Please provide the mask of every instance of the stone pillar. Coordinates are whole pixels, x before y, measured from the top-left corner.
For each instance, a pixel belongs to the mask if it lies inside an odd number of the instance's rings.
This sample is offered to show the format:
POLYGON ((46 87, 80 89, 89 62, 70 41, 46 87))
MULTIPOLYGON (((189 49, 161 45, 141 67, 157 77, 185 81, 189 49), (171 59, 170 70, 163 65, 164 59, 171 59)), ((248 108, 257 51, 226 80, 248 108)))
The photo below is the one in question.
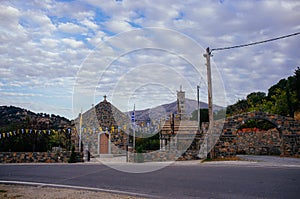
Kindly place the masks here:
POLYGON ((171 146, 169 147, 173 150, 176 150, 177 148, 177 137, 176 136, 172 136, 170 142, 171 140, 170 144, 171 146))
POLYGON ((174 144, 173 140, 173 136, 170 136, 169 140, 170 138, 170 140, 168 149, 171 150, 169 149, 173 149, 174 144))
POLYGON ((111 132, 109 132, 108 146, 108 154, 111 154, 111 132))

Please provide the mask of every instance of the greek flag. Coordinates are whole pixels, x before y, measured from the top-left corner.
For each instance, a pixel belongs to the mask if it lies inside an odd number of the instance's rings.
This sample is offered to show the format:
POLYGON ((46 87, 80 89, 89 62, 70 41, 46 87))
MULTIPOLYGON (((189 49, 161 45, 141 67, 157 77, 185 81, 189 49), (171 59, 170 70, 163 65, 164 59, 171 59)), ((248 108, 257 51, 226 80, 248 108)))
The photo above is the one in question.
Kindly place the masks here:
POLYGON ((134 123, 135 121, 135 114, 133 110, 131 117, 131 122, 134 123))
POLYGON ((131 117, 131 121, 134 125, 135 121, 135 105, 134 103, 133 113, 132 111, 131 117))

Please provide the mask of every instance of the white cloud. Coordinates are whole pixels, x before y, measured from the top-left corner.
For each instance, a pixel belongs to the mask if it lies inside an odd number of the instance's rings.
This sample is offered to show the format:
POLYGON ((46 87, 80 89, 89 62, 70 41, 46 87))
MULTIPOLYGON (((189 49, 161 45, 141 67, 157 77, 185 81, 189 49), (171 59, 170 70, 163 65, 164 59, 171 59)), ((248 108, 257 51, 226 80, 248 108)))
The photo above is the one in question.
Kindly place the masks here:
POLYGON ((84 45, 82 41, 78 41, 74 39, 67 38, 63 38, 65 39, 62 39, 62 42, 68 45, 73 48, 79 48, 83 46, 84 45))
POLYGON ((54 24, 52 24, 52 22, 48 16, 43 13, 39 11, 31 10, 30 10, 23 12, 23 13, 20 19, 22 23, 22 26, 25 27, 33 33, 40 36, 41 35, 51 35, 52 32, 56 30, 56 28, 54 24))
POLYGON ((42 46, 49 48, 52 48, 50 49, 57 47, 58 47, 59 43, 59 40, 55 39, 47 38, 42 38, 40 41, 42 46))
POLYGON ((98 25, 96 24, 92 21, 88 19, 85 19, 81 21, 82 22, 79 22, 88 28, 93 30, 94 31, 95 31, 99 29, 98 25))
POLYGON ((61 23, 58 25, 58 29, 63 32, 75 34, 77 33, 82 34, 86 32, 86 29, 85 28, 80 26, 76 24, 67 22, 68 23, 61 23))

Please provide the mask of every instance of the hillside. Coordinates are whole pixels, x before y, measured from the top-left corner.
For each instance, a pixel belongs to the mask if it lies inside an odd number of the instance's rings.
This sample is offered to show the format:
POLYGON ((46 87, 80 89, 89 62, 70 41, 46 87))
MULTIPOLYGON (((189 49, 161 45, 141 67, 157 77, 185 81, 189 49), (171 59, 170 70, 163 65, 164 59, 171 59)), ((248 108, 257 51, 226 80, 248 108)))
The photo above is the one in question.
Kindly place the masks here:
POLYGON ((71 136, 66 129, 71 127, 71 121, 63 117, 58 116, 53 114, 50 115, 45 113, 35 113, 31 111, 21 108, 12 106, 0 106, 0 151, 23 151, 21 152, 37 151, 41 152, 45 151, 49 151, 53 150, 53 147, 58 147, 63 148, 67 150, 71 150, 71 136))
POLYGON ((71 123, 68 119, 52 114, 51 115, 44 113, 35 113, 29 110, 24 109, 22 108, 11 106, 0 106, 0 132, 15 130, 23 128, 24 129, 26 128, 43 130, 44 129, 54 129, 65 128, 70 127, 71 123))

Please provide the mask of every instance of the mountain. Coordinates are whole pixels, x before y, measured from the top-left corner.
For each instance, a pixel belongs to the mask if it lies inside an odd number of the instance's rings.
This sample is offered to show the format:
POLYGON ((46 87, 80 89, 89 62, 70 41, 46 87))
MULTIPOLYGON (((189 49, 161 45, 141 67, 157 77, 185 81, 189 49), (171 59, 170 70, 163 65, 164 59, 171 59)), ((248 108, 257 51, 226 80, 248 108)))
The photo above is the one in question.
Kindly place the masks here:
MULTIPOLYGON (((150 109, 140 110, 136 110, 135 113, 135 119, 139 121, 145 121, 149 119, 156 120, 160 119, 160 118, 168 116, 173 113, 177 113, 177 101, 175 101, 173 102, 168 104, 164 104, 150 109)), ((197 101, 195 100, 185 98, 185 102, 186 114, 187 112, 188 116, 191 116, 192 112, 196 110, 197 108, 197 101)), ((200 108, 204 109, 207 108, 208 108, 208 104, 204 102, 200 102, 200 108)), ((223 109, 223 107, 216 105, 214 105, 214 111, 219 111, 217 110, 223 109)))
POLYGON ((71 121, 63 117, 61 117, 57 115, 51 114, 51 115, 44 113, 35 113, 31 111, 21 108, 13 106, 0 106, 0 132, 14 130, 23 128, 38 129, 40 130, 45 129, 59 129, 66 128, 71 126, 71 121))

